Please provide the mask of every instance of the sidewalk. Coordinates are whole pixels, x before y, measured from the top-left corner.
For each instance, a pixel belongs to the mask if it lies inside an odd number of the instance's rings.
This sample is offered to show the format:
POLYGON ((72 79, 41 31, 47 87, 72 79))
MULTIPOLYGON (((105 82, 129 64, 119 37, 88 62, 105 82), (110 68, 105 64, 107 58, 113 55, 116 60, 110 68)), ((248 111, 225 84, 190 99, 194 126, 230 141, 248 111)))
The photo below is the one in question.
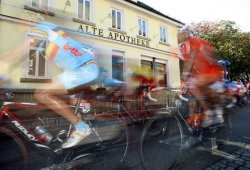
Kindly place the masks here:
POLYGON ((250 145, 245 145, 245 146, 241 148, 232 154, 229 155, 225 158, 206 168, 205 170, 250 170, 250 145))

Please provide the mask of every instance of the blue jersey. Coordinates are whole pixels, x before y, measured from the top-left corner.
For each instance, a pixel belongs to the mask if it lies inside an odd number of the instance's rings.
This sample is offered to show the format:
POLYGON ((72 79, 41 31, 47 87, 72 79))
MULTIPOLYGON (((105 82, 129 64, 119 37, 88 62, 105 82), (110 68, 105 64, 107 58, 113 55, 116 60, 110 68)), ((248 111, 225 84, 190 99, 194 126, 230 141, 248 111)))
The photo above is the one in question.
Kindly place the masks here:
POLYGON ((89 62, 89 61, 96 60, 96 53, 87 48, 79 42, 67 36, 62 30, 57 31, 53 31, 57 28, 54 24, 46 22, 42 22, 32 29, 32 32, 47 37, 49 41, 49 45, 47 46, 45 58, 52 61, 57 65, 62 68, 68 70, 72 70, 77 68, 89 62))

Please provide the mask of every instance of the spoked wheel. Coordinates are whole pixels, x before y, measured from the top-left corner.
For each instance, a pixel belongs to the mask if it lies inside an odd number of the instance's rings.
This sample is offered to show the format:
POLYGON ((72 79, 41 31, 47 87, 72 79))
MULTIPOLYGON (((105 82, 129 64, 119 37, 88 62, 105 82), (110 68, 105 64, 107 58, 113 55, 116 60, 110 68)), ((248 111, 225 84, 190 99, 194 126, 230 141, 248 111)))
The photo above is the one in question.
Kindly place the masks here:
POLYGON ((88 140, 95 140, 94 147, 92 143, 91 149, 87 152, 82 154, 82 156, 78 156, 74 161, 80 162, 84 163, 80 165, 80 169, 95 169, 110 170, 114 170, 121 169, 123 163, 128 151, 129 143, 129 136, 127 127, 121 119, 113 117, 98 118, 94 120, 92 124, 93 126, 92 139, 88 140))
POLYGON ((143 132, 141 139, 141 158, 144 165, 146 169, 151 170, 164 170, 173 168, 177 163, 179 159, 181 154, 181 150, 183 134, 182 128, 180 122, 177 117, 172 114, 168 113, 158 114, 153 117, 146 126, 143 132))
POLYGON ((1 127, 0 130, 0 169, 8 169, 23 170, 28 169, 28 160, 27 149, 25 145, 19 137, 12 131, 8 129, 1 127))

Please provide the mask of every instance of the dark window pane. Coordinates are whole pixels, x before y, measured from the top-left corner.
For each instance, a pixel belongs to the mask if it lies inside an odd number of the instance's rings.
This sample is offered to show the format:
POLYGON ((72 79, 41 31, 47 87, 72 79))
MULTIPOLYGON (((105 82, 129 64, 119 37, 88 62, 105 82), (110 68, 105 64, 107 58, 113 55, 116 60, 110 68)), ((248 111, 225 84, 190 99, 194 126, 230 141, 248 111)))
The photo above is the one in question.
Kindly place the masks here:
POLYGON ((28 71, 28 75, 35 76, 36 64, 36 50, 30 50, 29 55, 29 61, 28 65, 29 63, 28 71))
POLYGON ((79 0, 78 3, 79 1, 78 6, 78 18, 83 19, 83 0, 79 0))
POLYGON ((123 58, 122 56, 112 55, 112 78, 114 78, 122 81, 124 80, 123 71, 123 58))
POLYGON ((32 0, 32 4, 30 4, 34 7, 40 8, 39 7, 39 0, 32 0))
POLYGON ((117 29, 121 29, 121 13, 119 12, 117 12, 117 29))
POLYGON ((143 24, 142 27, 143 32, 143 36, 146 36, 146 24, 144 20, 142 23, 143 24))
POLYGON ((85 1, 85 20, 90 21, 90 2, 89 1, 85 1))
POLYGON ((112 28, 116 28, 116 11, 114 10, 112 10, 112 28))
POLYGON ((45 60, 44 55, 45 57, 45 52, 40 52, 39 55, 39 63, 38 76, 45 76, 45 60))

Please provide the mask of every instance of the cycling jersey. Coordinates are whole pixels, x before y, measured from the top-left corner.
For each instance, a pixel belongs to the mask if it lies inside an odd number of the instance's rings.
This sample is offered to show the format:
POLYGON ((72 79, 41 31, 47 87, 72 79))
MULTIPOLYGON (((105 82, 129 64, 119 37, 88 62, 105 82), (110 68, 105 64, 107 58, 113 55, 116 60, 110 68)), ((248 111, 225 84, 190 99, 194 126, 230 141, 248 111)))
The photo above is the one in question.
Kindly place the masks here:
POLYGON ((208 77, 213 76, 211 77, 217 76, 221 76, 223 71, 222 67, 220 66, 214 58, 213 53, 213 47, 207 42, 201 39, 193 37, 189 37, 186 42, 182 44, 180 48, 181 54, 183 59, 187 60, 190 56, 190 54, 192 50, 196 50, 197 52, 192 65, 192 73, 194 77, 197 75, 207 76, 208 77))
MULTIPOLYGON (((63 30, 55 31, 58 28, 54 24, 47 22, 41 22, 37 26, 33 28, 31 32, 40 36, 46 37, 48 39, 49 43, 46 49, 46 55, 44 56, 46 60, 52 61, 60 68, 64 69, 64 72, 58 76, 61 81, 66 89, 72 88, 89 82, 97 78, 99 72, 99 68, 96 61, 96 53, 79 42, 67 36, 63 30)), ((42 46, 46 41, 42 41, 38 46, 42 46)))

